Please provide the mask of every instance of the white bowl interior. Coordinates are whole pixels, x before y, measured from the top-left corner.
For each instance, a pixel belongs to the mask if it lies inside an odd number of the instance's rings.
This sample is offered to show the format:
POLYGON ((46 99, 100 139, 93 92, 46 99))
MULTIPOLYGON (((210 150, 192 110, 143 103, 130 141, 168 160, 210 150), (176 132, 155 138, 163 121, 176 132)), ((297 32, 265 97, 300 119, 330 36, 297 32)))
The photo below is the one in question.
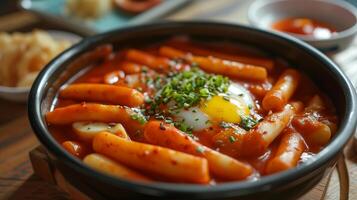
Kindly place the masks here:
POLYGON ((0 96, 1 98, 17 102, 26 102, 27 100, 28 95, 30 90, 30 87, 12 87, 0 86, 0 96))

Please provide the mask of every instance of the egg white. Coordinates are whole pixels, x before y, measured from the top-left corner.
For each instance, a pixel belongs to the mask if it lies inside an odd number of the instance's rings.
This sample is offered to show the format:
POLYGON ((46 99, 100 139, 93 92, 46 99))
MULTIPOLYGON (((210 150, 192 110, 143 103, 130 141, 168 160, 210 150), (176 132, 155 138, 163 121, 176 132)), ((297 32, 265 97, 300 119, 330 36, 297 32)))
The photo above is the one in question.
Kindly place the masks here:
POLYGON ((249 106, 255 107, 255 105, 252 97, 249 91, 241 85, 237 83, 232 83, 228 88, 227 92, 229 96, 233 99, 243 99, 244 102, 249 106))
MULTIPOLYGON (((213 118, 205 113, 200 109, 200 106, 195 106, 188 109, 182 109, 176 114, 174 114, 175 119, 181 121, 192 128, 193 131, 199 131, 210 127, 214 123, 218 123, 220 122, 215 122, 213 118)), ((242 101, 249 107, 254 108, 254 102, 252 97, 250 94, 244 87, 237 83, 231 83, 226 93, 221 93, 217 95, 220 96, 228 96, 229 98, 230 103, 237 105, 237 104, 242 102, 242 101)), ((206 102, 202 102, 203 104, 206 102)), ((234 111, 232 110, 232 112, 236 112, 234 111)))

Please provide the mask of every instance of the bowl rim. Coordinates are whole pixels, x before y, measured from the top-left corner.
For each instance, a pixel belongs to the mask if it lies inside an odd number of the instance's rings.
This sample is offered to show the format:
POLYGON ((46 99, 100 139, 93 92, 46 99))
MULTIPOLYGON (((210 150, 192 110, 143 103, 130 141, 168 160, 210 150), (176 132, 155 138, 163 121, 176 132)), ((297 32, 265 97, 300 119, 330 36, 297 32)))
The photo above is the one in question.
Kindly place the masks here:
POLYGON ((30 86, 22 87, 16 87, 4 86, 0 85, 0 93, 13 94, 23 93, 27 93, 30 92, 31 87, 30 86))
POLYGON ((268 191, 272 188, 269 185, 277 184, 283 182, 285 183, 302 177, 308 173, 317 170, 320 166, 325 164, 338 154, 352 135, 356 126, 357 115, 356 108, 356 93, 351 83, 343 72, 328 58, 313 47, 291 36, 267 31, 242 25, 218 22, 198 21, 181 21, 179 22, 158 22, 141 25, 137 25, 126 27, 86 38, 65 51, 49 63, 41 72, 35 81, 30 92, 28 106, 28 116, 33 130, 37 137, 50 153, 54 155, 60 160, 76 170, 93 179, 100 180, 108 184, 113 184, 128 189, 137 190, 140 186, 140 191, 147 194, 156 195, 163 193, 176 193, 194 195, 203 192, 211 197, 223 194, 227 196, 231 196, 235 194, 247 194, 252 192, 245 189, 254 189, 255 192, 268 191), (102 40, 118 34, 150 31, 150 30, 167 29, 194 27, 212 27, 226 29, 248 29, 249 31, 258 32, 293 44, 298 48, 302 49, 315 57, 325 64, 328 70, 336 75, 346 97, 346 110, 351 112, 345 112, 344 116, 339 128, 338 136, 315 157, 314 161, 305 163, 293 169, 260 178, 259 181, 244 181, 223 183, 213 186, 206 186, 191 184, 165 183, 164 182, 146 183, 138 182, 112 177, 99 172, 88 167, 80 160, 72 156, 66 151, 61 146, 53 137, 45 126, 47 126, 41 113, 42 96, 40 90, 43 90, 47 82, 53 71, 57 70, 67 59, 78 55, 84 52, 91 45, 98 44, 102 40))
MULTIPOLYGON (((267 28, 271 31, 287 34, 298 38, 308 42, 326 42, 333 41, 349 37, 354 35, 357 34, 357 8, 345 1, 340 1, 336 2, 335 0, 313 0, 313 1, 321 3, 331 4, 337 7, 343 8, 355 17, 355 24, 346 29, 337 32, 337 34, 333 34, 330 38, 317 39, 312 36, 308 36, 300 34, 291 33, 279 31, 271 28, 267 28)), ((247 14, 249 23, 256 27, 262 28, 262 27, 259 22, 258 24, 259 18, 256 14, 258 9, 259 9, 264 6, 271 4, 285 2, 290 0, 256 0, 249 6, 247 14)))

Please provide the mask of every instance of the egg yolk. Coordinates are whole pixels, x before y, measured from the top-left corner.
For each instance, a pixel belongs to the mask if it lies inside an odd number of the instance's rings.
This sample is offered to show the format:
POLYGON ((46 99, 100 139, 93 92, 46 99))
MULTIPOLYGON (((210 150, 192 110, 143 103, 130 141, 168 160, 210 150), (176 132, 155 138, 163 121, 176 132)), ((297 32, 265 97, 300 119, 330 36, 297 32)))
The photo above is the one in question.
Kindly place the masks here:
POLYGON ((250 114, 250 111, 246 103, 241 99, 235 98, 227 99, 222 96, 214 96, 203 104, 200 108, 200 110, 206 114, 214 121, 233 123, 240 123, 241 119, 241 115, 246 116, 250 114))

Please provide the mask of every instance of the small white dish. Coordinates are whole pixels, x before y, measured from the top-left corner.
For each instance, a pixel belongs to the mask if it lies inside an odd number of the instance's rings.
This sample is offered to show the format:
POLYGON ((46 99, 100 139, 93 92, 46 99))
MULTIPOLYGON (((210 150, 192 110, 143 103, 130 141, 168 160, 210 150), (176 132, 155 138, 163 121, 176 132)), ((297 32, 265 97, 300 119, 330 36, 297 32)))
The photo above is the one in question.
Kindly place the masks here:
POLYGON ((30 87, 12 87, 0 86, 0 96, 1 98, 17 102, 26 102, 27 100, 28 95, 30 90, 30 87))
MULTIPOLYGON (((0 84, 0 98, 1 98, 12 101, 19 102, 27 102, 27 100, 31 87, 13 87, 1 86, 0 84)), ((83 38, 75 34, 68 32, 61 31, 55 30, 47 30, 48 33, 55 39, 62 40, 64 39, 69 41, 73 44, 78 42, 83 38)))
POLYGON ((323 22, 337 28, 337 34, 327 39, 317 39, 310 36, 288 33, 289 34, 298 38, 308 43, 324 52, 335 53, 345 49, 351 44, 357 32, 357 8, 345 1, 327 0, 257 0, 252 3, 248 11, 248 21, 254 26, 265 29, 276 31, 271 28, 273 23, 281 19, 292 17, 301 17, 308 18, 323 22))

